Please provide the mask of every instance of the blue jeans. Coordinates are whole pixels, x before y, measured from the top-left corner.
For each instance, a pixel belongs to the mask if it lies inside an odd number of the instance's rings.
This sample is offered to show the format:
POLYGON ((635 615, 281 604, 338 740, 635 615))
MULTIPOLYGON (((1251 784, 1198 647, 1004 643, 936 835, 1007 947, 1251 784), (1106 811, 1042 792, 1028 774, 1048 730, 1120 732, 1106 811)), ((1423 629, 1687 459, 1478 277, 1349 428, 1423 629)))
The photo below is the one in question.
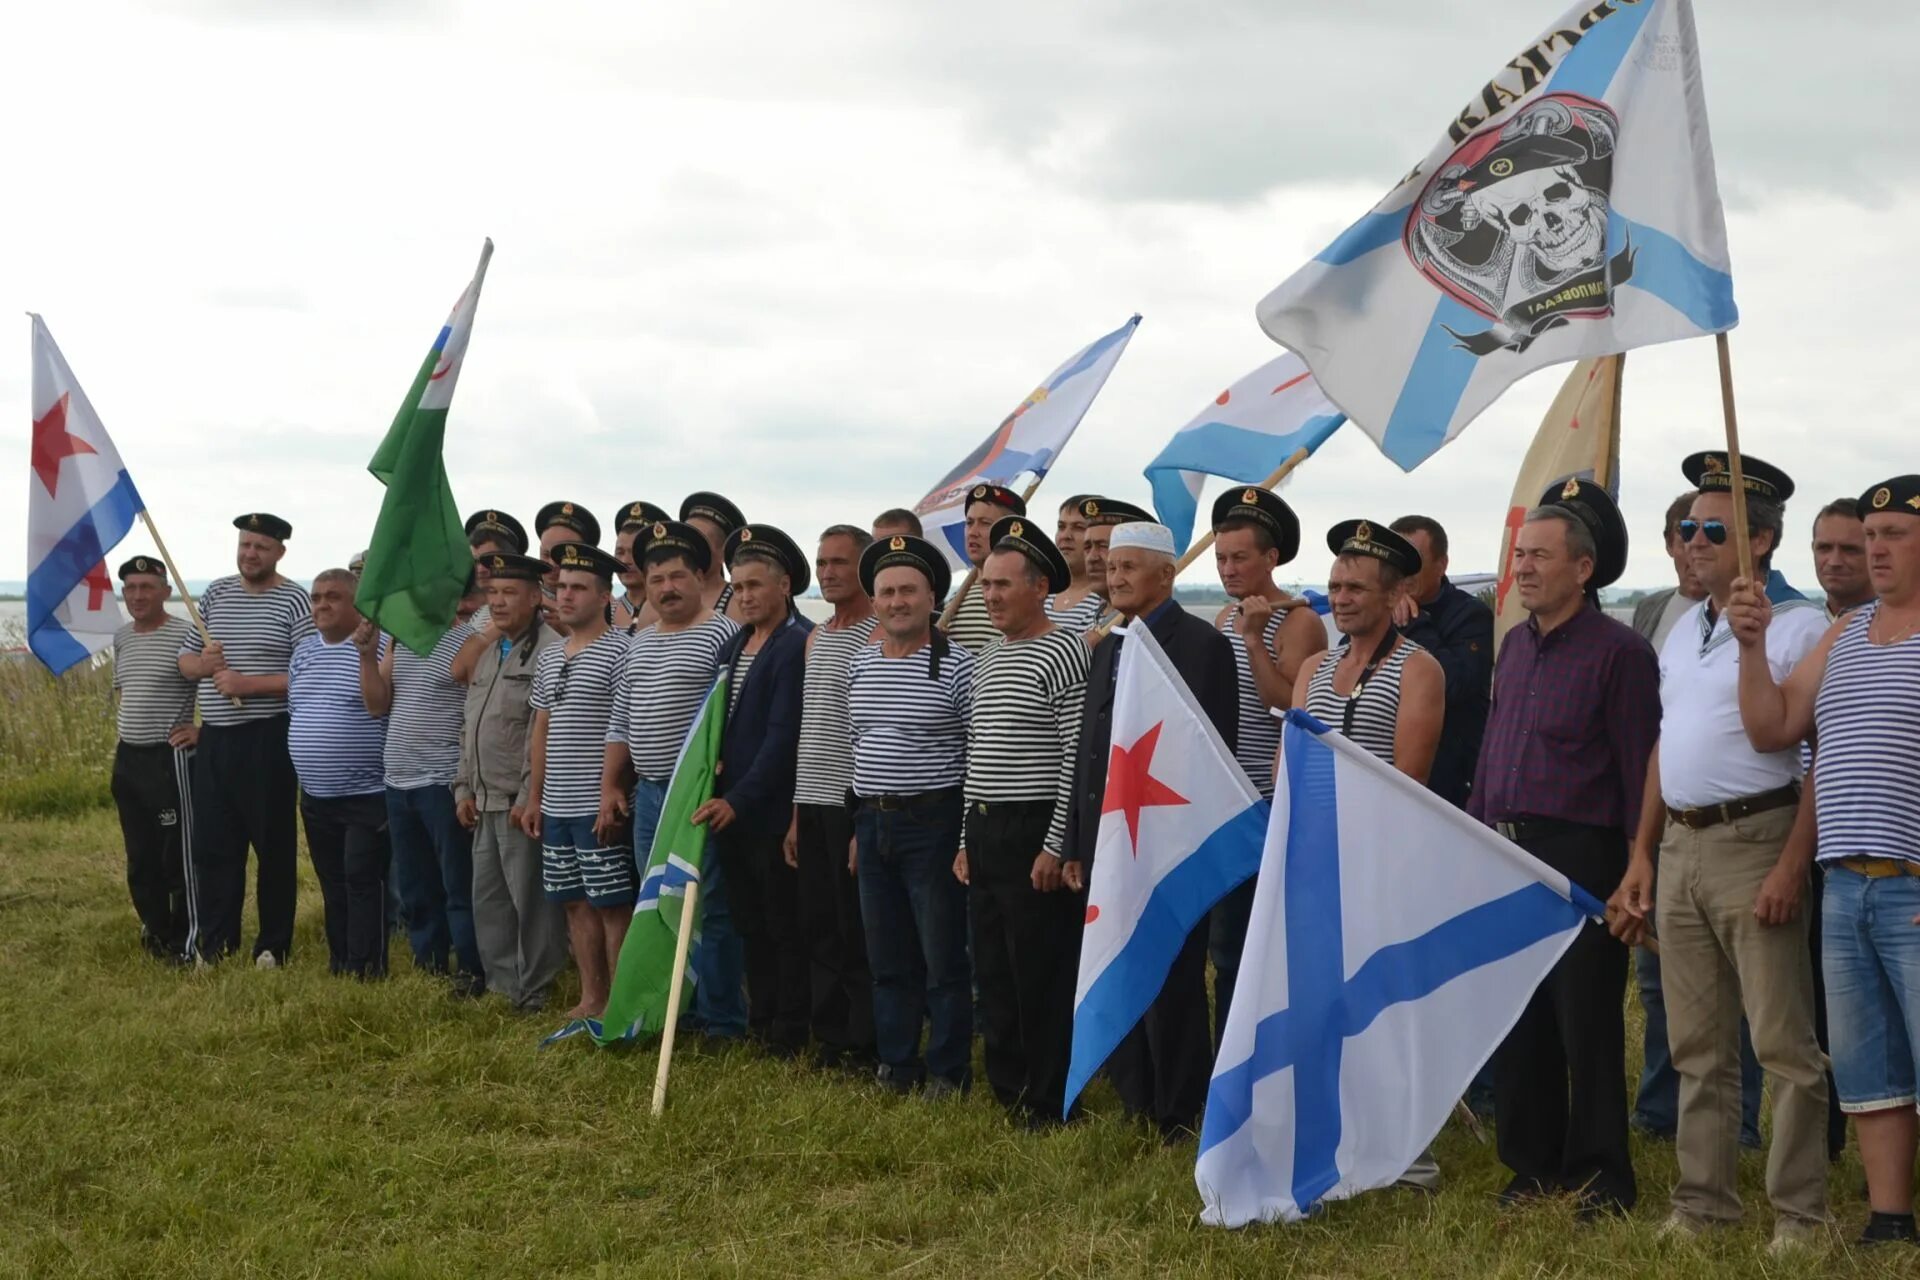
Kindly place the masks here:
POLYGON ((411 789, 386 788, 386 798, 394 871, 402 906, 402 915, 416 966, 432 972, 447 972, 450 956, 459 973, 481 978, 483 970, 473 925, 471 834, 457 821, 455 801, 448 785, 430 785, 411 789))
MULTIPOLYGON (((1636 982, 1645 1015, 1644 1062, 1631 1121, 1636 1128, 1669 1139, 1676 1133, 1679 1079, 1671 1060, 1658 955, 1643 947, 1635 949, 1636 982)), ((1753 1049, 1747 1022, 1742 1018, 1740 1027, 1742 1092, 1740 1144, 1754 1150, 1761 1146, 1759 1119, 1764 1075, 1753 1049)))
POLYGON ((1875 879, 1829 862, 1825 867, 1822 925, 1823 971, 1826 984, 1833 1072, 1845 1112, 1864 1113, 1914 1105, 1916 1097, 1915 1045, 1920 1045, 1920 927, 1910 923, 1920 912, 1920 878, 1902 875, 1875 879))
POLYGON ((642 777, 637 779, 631 803, 633 854, 636 866, 636 884, 644 880, 667 789, 667 781, 658 782, 642 777))
POLYGON ((861 913, 872 980, 877 1057, 898 1083, 912 1084, 928 1073, 964 1088, 971 1084, 972 1003, 967 949, 968 915, 966 890, 953 875, 964 806, 957 789, 886 812, 864 803, 854 818, 858 853, 857 876, 861 913), (919 1051, 923 1015, 930 1023, 924 1062, 919 1051))
POLYGON ((702 864, 699 894, 700 934, 688 964, 696 980, 691 1024, 709 1036, 728 1038, 744 1037, 748 1026, 745 942, 734 926, 724 876, 714 840, 709 835, 702 864))

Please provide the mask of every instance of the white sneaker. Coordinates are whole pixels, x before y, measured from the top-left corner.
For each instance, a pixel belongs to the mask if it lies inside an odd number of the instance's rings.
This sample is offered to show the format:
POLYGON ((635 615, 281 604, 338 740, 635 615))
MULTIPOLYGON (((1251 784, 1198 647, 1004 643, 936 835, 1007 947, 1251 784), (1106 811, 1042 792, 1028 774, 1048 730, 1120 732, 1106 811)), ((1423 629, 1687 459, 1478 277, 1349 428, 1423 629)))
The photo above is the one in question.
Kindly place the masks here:
POLYGON ((278 968, 278 961, 272 952, 264 951, 257 955, 254 963, 257 970, 272 970, 278 968))
POLYGON ((1677 1210, 1670 1212, 1657 1231, 1657 1236, 1662 1239, 1692 1240, 1702 1234, 1704 1227, 1677 1210))
POLYGON ((1822 1245, 1822 1233, 1816 1228, 1800 1224, 1776 1224, 1767 1252, 1770 1257, 1777 1258, 1808 1254, 1818 1251, 1822 1245))

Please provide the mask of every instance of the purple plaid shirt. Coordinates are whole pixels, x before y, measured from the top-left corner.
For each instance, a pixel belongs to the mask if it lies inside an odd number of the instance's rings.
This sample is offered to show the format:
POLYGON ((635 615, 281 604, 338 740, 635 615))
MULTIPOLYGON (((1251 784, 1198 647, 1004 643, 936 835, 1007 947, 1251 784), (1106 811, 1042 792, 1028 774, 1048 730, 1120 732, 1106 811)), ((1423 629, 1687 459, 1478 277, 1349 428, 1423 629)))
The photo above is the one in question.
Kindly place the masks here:
POLYGON ((1498 655, 1493 682, 1493 700, 1468 811, 1484 822, 1549 818, 1624 830, 1630 837, 1638 821, 1650 754, 1657 739, 1661 712, 1658 663, 1651 645, 1628 627, 1590 606, 1542 637, 1532 617, 1506 634, 1498 655))

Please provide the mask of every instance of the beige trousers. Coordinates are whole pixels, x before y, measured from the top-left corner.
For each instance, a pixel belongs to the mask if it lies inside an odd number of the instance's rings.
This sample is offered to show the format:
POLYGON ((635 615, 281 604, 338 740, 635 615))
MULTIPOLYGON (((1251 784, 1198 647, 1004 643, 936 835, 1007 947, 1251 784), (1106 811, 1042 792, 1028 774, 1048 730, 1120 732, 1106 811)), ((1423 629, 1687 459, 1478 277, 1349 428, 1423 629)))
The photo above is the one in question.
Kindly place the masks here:
POLYGON ((1791 806, 1698 830, 1668 822, 1659 854, 1656 913, 1671 1054, 1680 1081, 1676 1151, 1680 1177, 1670 1200, 1675 1210, 1698 1223, 1732 1222, 1742 1214, 1737 1186, 1741 1096, 1739 1022, 1744 1009, 1756 1055, 1772 1082, 1773 1118, 1766 1184, 1779 1223, 1811 1224, 1829 1222, 1826 1193, 1827 1062, 1815 1039, 1807 902, 1789 924, 1763 927, 1752 913, 1756 895, 1780 854, 1797 811, 1791 806))

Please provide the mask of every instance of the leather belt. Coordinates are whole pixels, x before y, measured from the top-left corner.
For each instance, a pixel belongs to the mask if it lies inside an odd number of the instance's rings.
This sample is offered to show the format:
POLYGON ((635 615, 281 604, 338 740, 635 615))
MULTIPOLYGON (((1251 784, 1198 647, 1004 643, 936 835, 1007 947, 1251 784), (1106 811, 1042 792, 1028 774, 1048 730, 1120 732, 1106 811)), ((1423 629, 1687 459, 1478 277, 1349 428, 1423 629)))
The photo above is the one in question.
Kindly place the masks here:
POLYGON ((1920 876, 1920 863, 1903 859, 1862 856, 1836 858, 1826 865, 1836 865, 1870 878, 1887 878, 1904 875, 1909 876, 1920 876))
POLYGON ((938 790, 911 794, 885 794, 860 797, 861 804, 880 812, 897 812, 924 805, 941 802, 958 796, 961 790, 958 786, 938 790))
POLYGON ((1703 829, 1796 804, 1800 797, 1800 785, 1796 782, 1770 791, 1713 805, 1688 809, 1667 808, 1668 817, 1674 823, 1695 830, 1703 829))
POLYGON ((1591 829, 1579 824, 1557 819, 1523 819, 1511 821, 1498 821, 1493 824, 1496 831, 1504 838, 1515 843, 1524 843, 1530 840, 1550 839, 1577 831, 1591 829))

